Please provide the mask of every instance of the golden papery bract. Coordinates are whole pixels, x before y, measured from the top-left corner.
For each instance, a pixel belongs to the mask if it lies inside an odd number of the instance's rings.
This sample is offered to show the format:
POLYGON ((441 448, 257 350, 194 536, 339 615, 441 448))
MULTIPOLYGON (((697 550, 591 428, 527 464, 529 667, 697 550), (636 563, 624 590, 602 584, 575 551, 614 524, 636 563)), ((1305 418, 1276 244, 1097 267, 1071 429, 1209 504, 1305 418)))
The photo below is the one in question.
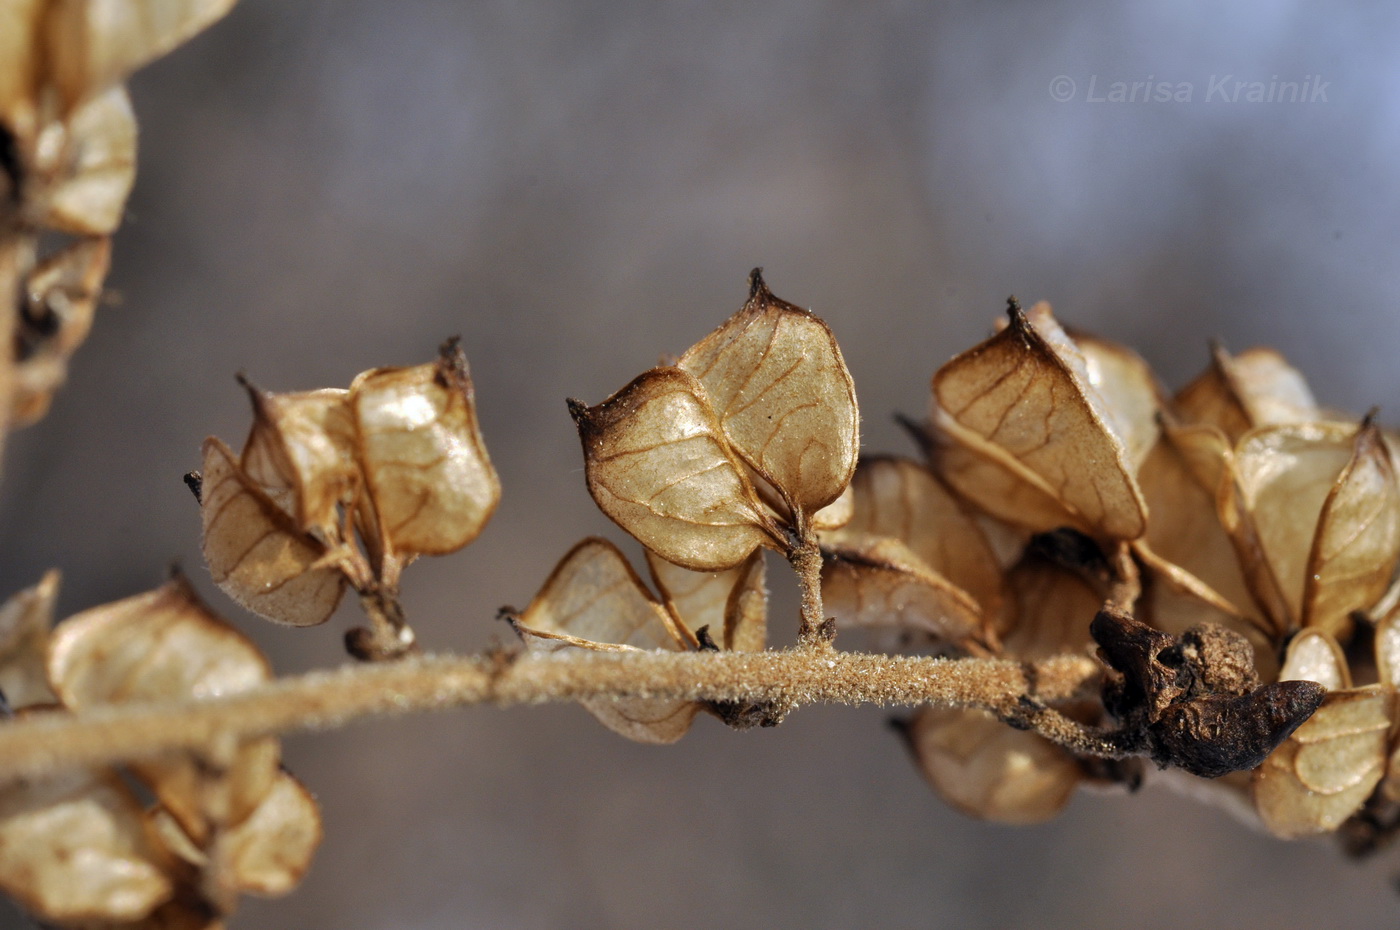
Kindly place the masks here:
MULTIPOLYGON (((65 706, 79 712, 108 704, 176 701, 224 696, 255 688, 272 680, 271 668, 252 642, 209 611, 179 577, 157 590, 75 614, 55 630, 49 649, 48 669, 51 686, 65 706)), ((227 758, 204 760, 177 754, 132 765, 196 841, 202 843, 211 829, 240 822, 262 800, 277 772, 279 753, 275 739, 259 738, 231 748, 227 758)))
MULTIPOLYGON (((1139 470, 1138 480, 1152 516, 1138 550, 1150 549, 1152 554, 1192 575, 1228 606, 1226 612, 1254 618, 1258 611, 1229 534, 1221 522, 1218 501, 1226 483, 1233 478, 1232 453, 1223 433, 1213 427, 1167 427, 1139 470)), ((1262 627, 1271 627, 1262 620, 1255 620, 1262 627)))
POLYGON ((907 737, 919 767, 934 789, 949 803, 971 816, 1009 824, 1033 824, 1050 820, 1065 806, 1081 778, 1081 771, 1073 756, 1036 734, 1013 729, 984 711, 952 708, 926 708, 919 711, 908 726, 907 737))
POLYGON ((1262 428, 1246 435, 1236 448, 1237 492, 1221 509, 1227 519, 1233 510, 1239 523, 1230 527, 1248 573, 1251 569, 1250 551, 1256 546, 1264 556, 1266 571, 1255 569, 1250 576, 1256 596, 1267 605, 1271 580, 1283 599, 1288 629, 1307 621, 1343 637, 1350 628, 1349 610, 1368 608, 1384 592, 1395 564, 1398 535, 1394 476, 1384 444, 1348 423, 1319 422, 1262 428))
POLYGON ((312 626, 327 620, 338 603, 345 586, 343 575, 335 567, 312 568, 326 553, 325 545, 298 530, 291 517, 245 476, 227 446, 213 437, 205 440, 201 508, 203 523, 203 553, 214 581, 228 595, 248 609, 268 619, 293 626, 312 626))
POLYGON ((766 646, 767 592, 763 551, 757 549, 739 566, 720 572, 697 572, 669 563, 647 549, 646 558, 652 579, 662 599, 693 647, 698 645, 698 631, 705 626, 716 644, 725 650, 744 651, 762 651, 766 646))
POLYGON ((855 498, 855 512, 841 532, 822 535, 837 543, 851 536, 884 536, 899 540, 927 566, 969 594, 979 606, 984 617, 993 617, 999 612, 1002 598, 1002 577, 997 558, 981 526, 947 488, 924 467, 910 460, 882 457, 863 457, 851 485, 855 498))
POLYGON ((148 835, 139 801, 114 773, 79 769, 66 771, 37 782, 18 782, 0 788, 0 888, 46 922, 139 920, 171 895, 173 887, 165 872, 165 862, 148 835))
POLYGON ((0 606, 0 691, 11 708, 18 709, 40 704, 54 703, 58 700, 49 686, 46 665, 48 640, 53 621, 53 610, 58 591, 60 575, 56 570, 49 570, 38 584, 14 594, 0 606))
POLYGON ((115 83, 156 58, 162 56, 223 16, 234 5, 232 0, 51 0, 45 24, 49 72, 67 108, 115 83))
POLYGON ((254 424, 242 452, 240 466, 251 481, 270 493, 286 490, 298 526, 305 531, 315 530, 321 540, 337 540, 340 535, 339 506, 352 506, 361 480, 356 458, 356 429, 348 401, 351 392, 339 388, 281 394, 266 393, 247 385, 254 409, 254 424))
POLYGON ((1159 431, 1158 414, 1165 404, 1164 393, 1147 363, 1138 355, 1126 347, 1100 337, 1076 331, 1070 334, 1083 359, 1085 378, 1103 401, 1101 411, 1106 413, 1110 426, 1123 443, 1133 468, 1140 466, 1156 443, 1159 431))
POLYGON ((220 837, 218 847, 231 889, 261 896, 279 896, 290 892, 303 877, 322 838, 322 824, 319 809, 309 791, 290 774, 281 771, 258 806, 247 818, 220 837))
POLYGON ((819 531, 825 531, 836 530, 846 525, 854 516, 855 500, 852 486, 849 483, 836 500, 822 508, 812 515, 811 520, 812 528, 819 531))
MULTIPOLYGON (((620 551, 612 543, 597 537, 583 540, 563 557, 530 605, 519 617, 518 628, 524 633, 572 645, 622 645, 645 649, 683 649, 688 640, 678 631, 663 605, 655 600, 620 551)), ((539 643, 543 647, 553 649, 553 643, 539 643)))
POLYGON ((892 629, 900 633, 922 634, 978 654, 987 654, 990 631, 976 601, 966 592, 924 564, 922 560, 899 540, 887 537, 856 537, 823 551, 822 588, 826 610, 843 626, 892 629))
POLYGON ((1253 348, 1234 357, 1220 346, 1214 346, 1211 363, 1204 373, 1180 391, 1174 401, 1174 406, 1186 422, 1216 426, 1234 442, 1253 428, 1311 421, 1321 418, 1317 406, 1305 380, 1278 352, 1265 348, 1253 348))
POLYGON ((751 283, 751 296, 741 310, 684 354, 677 364, 701 380, 722 429, 738 455, 781 493, 787 502, 810 515, 836 500, 852 478, 859 448, 858 413, 853 383, 833 335, 825 323, 807 311, 774 297, 755 270, 751 283))
POLYGON ((1320 515, 1305 576, 1302 625, 1326 630, 1341 638, 1352 629, 1352 611, 1369 608, 1385 593, 1400 557, 1400 490, 1391 456, 1375 425, 1367 421, 1356 433, 1350 460, 1333 485, 1320 515))
POLYGON ((1134 479, 1123 442, 1113 433, 1095 397, 1097 392, 1075 373, 1076 361, 1063 345, 1057 350, 1054 343, 1070 344, 1067 336, 1047 322, 1035 327, 1013 306, 1010 324, 986 342, 954 358, 934 375, 935 428, 973 452, 979 468, 948 468, 941 452, 937 469, 959 492, 992 514, 1038 531, 1069 524, 1100 537, 1127 540, 1141 536, 1146 527, 1146 507, 1134 479), (1032 509, 1006 503, 1012 477, 1034 488, 1032 509), (1070 517, 1047 523, 1046 498, 1059 504, 1070 517), (966 440, 967 433, 986 444, 979 448, 966 440), (955 430, 940 419, 940 414, 963 429, 955 430), (987 474, 990 464, 1002 474, 987 474), (1048 340, 1041 330, 1049 330, 1055 336, 1048 340))
POLYGON ((20 324, 23 352, 13 370, 14 386, 12 421, 16 426, 28 425, 40 419, 48 410, 53 394, 66 381, 68 361, 87 336, 109 266, 110 242, 104 237, 78 241, 51 256, 31 271, 24 282, 23 307, 20 324))
POLYGON ((1287 838, 1334 831, 1363 804, 1383 777, 1396 692, 1392 688, 1373 686, 1361 689, 1328 693, 1321 707, 1256 770, 1252 784, 1253 797, 1261 819, 1274 835, 1287 838))
POLYGON ((572 407, 583 445, 588 486, 599 508, 627 531, 666 560, 699 571, 719 571, 738 564, 759 546, 773 541, 774 535, 740 463, 726 440, 700 381, 682 369, 672 367, 649 370, 597 407, 572 407))
POLYGON ((935 404, 929 423, 929 457, 932 470, 961 496, 993 518, 1025 529, 1032 533, 1050 531, 1067 525, 1090 533, 1092 529, 1080 515, 1070 510, 1042 477, 1028 470, 1005 450, 960 424, 935 404))
POLYGON ((350 389, 359 442, 360 463, 381 531, 397 553, 442 554, 459 550, 478 536, 500 501, 500 483, 486 450, 477 419, 473 388, 463 351, 451 342, 436 362, 407 368, 367 371, 356 378, 350 389))
POLYGON ((1004 650, 1007 654, 1023 660, 1035 660, 1070 652, 1083 652, 1090 644, 1089 625, 1104 601, 1104 592, 1097 590, 1078 574, 1035 556, 1028 555, 1008 573, 1007 580, 1011 595, 999 630, 1004 650))
POLYGON ((80 106, 65 123, 49 123, 36 142, 35 162, 31 167, 31 213, 36 224, 78 235, 105 235, 114 232, 121 222, 126 201, 134 183, 136 166, 137 128, 129 99, 123 87, 114 87, 80 106))
POLYGON ((42 45, 35 41, 42 15, 47 5, 47 0, 8 0, 0 5, 0 123, 22 126, 32 120, 38 79, 38 64, 43 53, 42 45))
POLYGON ((1279 681, 1298 680, 1317 681, 1329 691, 1342 691, 1352 688, 1352 680, 1346 659, 1335 638, 1327 631, 1316 629, 1303 629, 1290 641, 1284 663, 1278 674, 1279 681))

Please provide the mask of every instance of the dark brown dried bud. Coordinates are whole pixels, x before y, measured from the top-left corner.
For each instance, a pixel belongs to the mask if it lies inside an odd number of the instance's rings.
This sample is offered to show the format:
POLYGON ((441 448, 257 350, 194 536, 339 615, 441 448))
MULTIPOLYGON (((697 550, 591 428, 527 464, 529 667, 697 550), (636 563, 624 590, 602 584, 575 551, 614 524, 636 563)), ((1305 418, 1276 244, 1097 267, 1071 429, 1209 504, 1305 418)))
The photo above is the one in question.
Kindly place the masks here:
POLYGON ((1152 628, 1117 610, 1101 609, 1091 625, 1091 633, 1100 646, 1100 656, 1117 672, 1105 681, 1104 705, 1123 724, 1124 730, 1138 736, 1151 758, 1163 767, 1176 766, 1201 777, 1214 778, 1236 771, 1255 768, 1320 707, 1326 689, 1312 681, 1286 681, 1259 687, 1251 647, 1241 635, 1207 624, 1189 630, 1179 639, 1152 628))
POLYGON ((1317 710, 1326 691, 1320 684, 1308 681, 1289 681, 1270 684, 1242 696, 1210 695, 1170 706, 1149 730, 1151 757, 1163 767, 1174 765, 1200 777, 1215 778, 1237 771, 1255 768, 1317 710))

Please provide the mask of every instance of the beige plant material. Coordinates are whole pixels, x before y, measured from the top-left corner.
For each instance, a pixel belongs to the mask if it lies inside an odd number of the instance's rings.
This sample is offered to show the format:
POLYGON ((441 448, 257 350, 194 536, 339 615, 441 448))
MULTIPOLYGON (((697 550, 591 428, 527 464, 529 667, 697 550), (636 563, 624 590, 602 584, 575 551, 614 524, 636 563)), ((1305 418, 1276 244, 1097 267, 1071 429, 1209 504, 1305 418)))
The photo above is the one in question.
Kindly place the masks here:
MULTIPOLYGON (((1165 394, 1147 363, 1136 353, 1121 344, 1078 330, 1067 333, 1083 359, 1083 377, 1102 401, 1101 409, 1106 415, 1113 433, 1121 439, 1127 453, 1129 463, 1135 468, 1140 467, 1155 445, 1159 434, 1158 413, 1167 406, 1165 394)), ((1032 314, 1039 310, 1049 316, 1049 305, 1041 303, 1032 308, 1032 314)))
POLYGON ((235 0, 50 0, 44 23, 49 80, 53 82, 67 109, 125 78, 133 72, 177 47, 227 13, 235 0))
POLYGON ((853 516, 839 531, 822 534, 836 543, 859 536, 890 537, 903 543, 924 565, 967 593, 976 603, 985 618, 998 616, 1003 598, 1003 582, 997 556, 983 527, 945 485, 923 466, 907 459, 868 456, 862 459, 851 485, 855 503, 853 516))
POLYGON ((841 627, 888 628, 903 634, 923 634, 938 643, 949 644, 970 655, 989 655, 989 625, 976 601, 969 594, 930 568, 900 540, 888 537, 857 537, 824 551, 822 582, 826 605, 841 627))
POLYGON ((112 87, 80 104, 65 121, 49 124, 35 141, 27 169, 27 211, 33 224, 77 235, 109 235, 118 228, 135 179, 137 148, 137 125, 125 88, 112 87))
POLYGON ((1122 438, 1114 433, 1102 399, 1086 379, 1083 359, 1046 308, 1037 310, 1035 326, 1013 301, 1009 324, 993 337, 949 362, 934 375, 932 427, 936 436, 936 469, 958 492, 994 516, 1041 532, 1068 525, 1100 538, 1131 540, 1143 535, 1148 515, 1122 438))
POLYGON ((13 369, 14 385, 11 421, 16 426, 28 425, 40 419, 47 412, 54 393, 66 381, 68 361, 88 335, 109 265, 110 243, 105 237, 77 241, 46 259, 31 271, 24 282, 20 318, 21 351, 13 369))
POLYGON ((1016 730, 984 711, 927 707, 903 730, 921 772, 943 799, 969 816, 1015 825, 1042 823, 1056 816, 1068 802, 1081 778, 1080 767, 1072 755, 1037 734, 1016 730))
MULTIPOLYGON (((547 653, 570 649, 613 651, 636 649, 685 650, 690 643, 663 605, 655 599, 618 549, 604 539, 592 538, 580 542, 562 559, 539 593, 514 624, 530 651, 547 653)), ((701 706, 694 701, 635 698, 598 698, 580 702, 604 725, 627 738, 650 743, 671 743, 685 735, 701 706)))
POLYGON ((759 545, 777 546, 777 534, 708 400, 708 393, 699 380, 681 368, 654 368, 596 407, 570 406, 584 446, 588 488, 601 510, 660 557, 696 571, 719 571, 742 563, 759 545))
MULTIPOLYGON (((172 701, 235 694, 270 682, 272 671, 258 649, 241 634, 209 611, 181 577, 159 589, 75 614, 57 628, 50 643, 48 667, 51 685, 65 706, 78 712, 116 703, 172 701)), ((132 764, 136 771, 197 843, 204 843, 211 833, 245 819, 259 804, 276 778, 279 754, 275 739, 265 738, 214 749, 210 759, 179 755, 132 764)))
POLYGON ((1213 346, 1211 363, 1205 372, 1179 392, 1174 400, 1174 407, 1186 422, 1213 426, 1223 431, 1232 443, 1252 429, 1269 426, 1302 423, 1322 419, 1321 414, 1305 379, 1275 350, 1255 347, 1234 357, 1219 345, 1213 346))
POLYGON ((501 493, 500 482, 490 460, 478 425, 473 388, 464 351, 455 340, 448 342, 435 362, 408 368, 377 369, 360 374, 351 385, 349 401, 355 417, 358 458, 379 531, 388 547, 396 553, 438 555, 458 550, 476 539, 496 508, 501 493))
POLYGON ((341 388, 278 394, 262 391, 247 383, 255 420, 238 462, 245 476, 294 519, 298 528, 328 543, 340 540, 342 523, 340 508, 354 504, 361 476, 355 458, 355 426, 347 400, 350 391, 341 388))
POLYGON ((336 566, 322 564, 328 550, 324 543, 299 530, 291 516, 271 499, 239 466, 232 451, 213 436, 205 441, 200 502, 203 527, 203 553, 213 579, 227 595, 249 610, 268 619, 293 626, 311 626, 325 621, 336 609, 345 586, 345 578, 336 566))
POLYGON ((1280 675, 1280 680, 1314 680, 1327 686, 1343 684, 1340 690, 1329 690, 1321 707, 1262 763, 1255 773, 1251 787, 1256 808, 1266 827, 1276 836, 1290 838, 1334 831, 1357 811, 1381 781, 1387 765, 1389 735, 1395 715, 1396 694, 1393 679, 1362 688, 1350 688, 1350 677, 1336 643, 1325 630, 1305 630, 1292 644, 1280 675))
POLYGON ((75 769, 39 781, 15 783, 0 789, 0 887, 41 920, 61 923, 140 920, 172 895, 173 883, 166 873, 166 859, 148 833, 139 801, 116 775, 106 770, 75 769))
POLYGON ((57 699, 49 685, 46 667, 48 641, 60 577, 56 570, 51 570, 34 586, 14 594, 0 606, 0 691, 9 707, 16 710, 38 705, 56 703, 57 699))
MULTIPOLYGON (((591 538, 580 542, 563 558, 530 606, 517 616, 507 615, 529 651, 546 654, 576 649, 598 652, 655 650, 685 652, 700 649, 755 652, 765 648, 767 594, 761 550, 755 552, 741 565, 723 572, 699 573, 668 563, 648 552, 650 570, 662 597, 654 596, 618 549, 605 539, 591 538)), ((670 744, 684 736, 705 704, 691 699, 584 698, 579 702, 613 732, 641 742, 670 744)))
POLYGON ((735 452, 776 490, 791 511, 811 515, 839 498, 855 471, 859 443, 858 412, 853 383, 831 330, 812 313, 773 296, 757 270, 751 275, 749 299, 737 313, 680 357, 679 366, 702 381, 720 426, 735 452))
POLYGON ((719 572, 696 572, 670 563, 647 550, 646 559, 652 580, 675 624, 690 648, 699 648, 699 633, 704 628, 720 648, 733 651, 761 651, 766 647, 767 600, 766 571, 762 550, 755 550, 741 565, 719 572))
POLYGON ((1400 495, 1389 453, 1373 424, 1354 425, 1323 421, 1303 424, 1268 427, 1248 433, 1236 449, 1237 483, 1223 511, 1237 520, 1231 527, 1245 563, 1256 565, 1250 579, 1261 602, 1270 603, 1269 588, 1279 592, 1285 614, 1274 619, 1280 631, 1309 626, 1326 630, 1341 639, 1350 634, 1350 611, 1370 608, 1385 592, 1400 556, 1400 495))

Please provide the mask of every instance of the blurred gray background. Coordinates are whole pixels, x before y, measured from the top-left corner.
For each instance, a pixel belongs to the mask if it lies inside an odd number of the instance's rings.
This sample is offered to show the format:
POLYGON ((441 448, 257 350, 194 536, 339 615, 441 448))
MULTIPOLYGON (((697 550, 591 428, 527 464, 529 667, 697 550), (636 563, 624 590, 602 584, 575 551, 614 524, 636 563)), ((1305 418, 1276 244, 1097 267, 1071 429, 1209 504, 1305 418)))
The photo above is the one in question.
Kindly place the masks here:
MULTIPOLYGON (((198 553, 197 509, 180 480, 209 432, 240 442, 249 419, 235 371, 275 391, 344 384, 364 368, 429 360, 442 337, 460 332, 472 362, 484 430, 506 492, 493 524, 470 550, 412 566, 405 579, 410 616, 428 648, 474 649, 507 632, 492 619, 498 604, 525 604, 557 558, 588 532, 620 536, 588 500, 565 396, 597 402, 667 352, 680 352, 740 305, 749 267, 762 264, 776 293, 815 310, 836 330, 859 389, 867 450, 909 451, 889 414, 923 412, 931 371, 986 333, 1008 294, 1053 300, 1062 320, 1135 345, 1176 386, 1205 364, 1207 339, 1276 345, 1306 372, 1324 402, 1396 415, 1400 214, 1400 10, 1390 5, 1277 3, 1182 9, 1175 3, 672 3, 244 3, 222 24, 134 80, 142 165, 109 285, 121 301, 103 310, 50 417, 12 442, 0 506, 0 580, 8 593, 61 566, 64 614, 157 585, 171 560, 183 562, 212 601, 267 648, 282 673, 338 663, 349 610, 317 630, 276 629, 233 606, 209 584, 198 553), (1322 99, 1290 104, 1220 99, 1234 81, 1324 82, 1322 99), (1190 102, 1101 103, 1117 81, 1187 85, 1190 102)), ((1395 925, 1400 899, 1389 887, 1400 857, 1353 866, 1325 843, 1276 843, 1160 789, 1131 798, 1081 795, 1058 821, 1030 830, 986 826, 951 812, 926 790, 876 709, 806 708, 777 730, 735 735, 708 718, 674 748, 634 746, 564 706, 506 711, 472 709, 287 740, 286 759, 324 804, 327 838, 306 884, 286 901, 249 903, 234 928, 984 927, 1395 925)), ((788 642, 796 621, 789 581, 773 564, 776 639, 788 642)))

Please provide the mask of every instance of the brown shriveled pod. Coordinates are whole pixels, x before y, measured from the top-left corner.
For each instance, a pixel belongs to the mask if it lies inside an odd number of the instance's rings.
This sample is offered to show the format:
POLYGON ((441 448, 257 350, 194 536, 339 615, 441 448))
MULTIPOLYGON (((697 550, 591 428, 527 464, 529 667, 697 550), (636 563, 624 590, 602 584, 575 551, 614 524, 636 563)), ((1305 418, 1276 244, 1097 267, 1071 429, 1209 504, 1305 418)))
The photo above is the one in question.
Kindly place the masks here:
POLYGON ((735 452, 780 494, 786 506, 799 514, 799 524, 840 497, 855 470, 859 444, 858 412, 853 383, 831 330, 812 313, 773 296, 757 268, 750 275, 750 297, 743 307, 712 333, 690 348, 677 364, 703 382, 712 408, 735 452))
POLYGON ((1172 405, 1187 423, 1218 427, 1234 443, 1251 429, 1267 426, 1302 423, 1320 419, 1320 413, 1305 379, 1274 349, 1254 348, 1233 356, 1222 347, 1212 346, 1211 363, 1205 372, 1178 393, 1172 405))
POLYGON ((61 575, 52 569, 34 586, 14 594, 0 606, 0 692, 11 709, 54 703, 58 700, 49 686, 46 665, 48 640, 53 622, 53 612, 61 575))
POLYGON ((1131 541, 1145 532, 1147 513, 1122 439, 1114 434, 1096 391, 1084 381, 1082 357, 1076 358, 1070 341, 1046 310, 1038 311, 1036 326, 1013 300, 1009 309, 1010 323, 994 337, 951 360, 933 378, 933 429, 936 435, 935 470, 967 498, 992 515, 1039 532, 1069 525, 1097 537, 1131 541))
POLYGON ((349 391, 358 436, 358 454, 367 492, 375 513, 378 532, 394 553, 437 555, 456 551, 477 538, 500 500, 500 482, 486 450, 477 419, 473 387, 464 353, 455 339, 443 345, 438 361, 408 368, 376 369, 357 376, 349 391))
MULTIPOLYGON (((56 628, 50 643, 48 668, 51 685, 65 707, 79 712, 114 703, 175 701, 231 695, 261 686, 273 678, 268 663, 250 641, 203 606, 185 580, 178 577, 157 590, 78 613, 56 628)), ((279 753, 276 739, 266 737, 226 746, 214 745, 208 759, 179 754, 132 764, 134 769, 198 844, 205 842, 211 832, 244 820, 262 800, 277 774, 279 753)))
POLYGON ((268 619, 293 626, 311 626, 325 621, 334 612, 345 587, 345 577, 336 565, 323 565, 328 552, 326 545, 298 529, 292 517, 278 505, 242 471, 231 450, 215 437, 205 440, 200 502, 203 525, 203 554, 215 583, 242 606, 268 619))
POLYGON ((147 830, 139 800, 113 771, 73 769, 42 780, 15 782, 0 788, 0 887, 40 920, 70 925, 76 922, 91 924, 141 920, 171 896, 174 887, 167 873, 168 861, 147 830))
MULTIPOLYGON (((591 537, 577 544, 560 562, 532 603, 511 622, 531 652, 550 653, 573 648, 597 651, 625 651, 635 649, 660 649, 674 651, 688 648, 688 639, 662 604, 655 600, 620 552, 606 540, 591 537)), ((603 724, 621 735, 640 742, 669 744, 684 736, 701 707, 697 702, 633 698, 611 699, 604 697, 579 702, 603 724)))
POLYGON ((727 440, 701 383, 682 368, 656 368, 645 373, 595 408, 571 401, 570 407, 583 443, 588 488, 601 510, 650 549, 668 561, 696 571, 720 571, 740 564, 760 545, 778 546, 778 532, 763 510, 742 465, 727 440))
POLYGON ((1334 831, 1360 808, 1381 780, 1386 767, 1389 734, 1394 717, 1396 696, 1393 684, 1352 689, 1344 658, 1331 635, 1324 630, 1306 629, 1291 642, 1279 680, 1315 680, 1329 689, 1320 708, 1256 769, 1251 786, 1256 809, 1267 829, 1278 837, 1289 838, 1334 831))
POLYGON ((1069 753, 1034 733, 1014 729, 984 711, 949 708, 923 708, 901 730, 924 777, 944 800, 970 816, 1007 824, 1025 825, 1044 822, 1056 816, 1066 805, 1083 776, 1079 764, 1069 753))

